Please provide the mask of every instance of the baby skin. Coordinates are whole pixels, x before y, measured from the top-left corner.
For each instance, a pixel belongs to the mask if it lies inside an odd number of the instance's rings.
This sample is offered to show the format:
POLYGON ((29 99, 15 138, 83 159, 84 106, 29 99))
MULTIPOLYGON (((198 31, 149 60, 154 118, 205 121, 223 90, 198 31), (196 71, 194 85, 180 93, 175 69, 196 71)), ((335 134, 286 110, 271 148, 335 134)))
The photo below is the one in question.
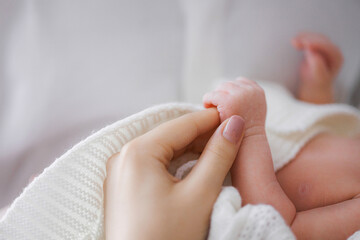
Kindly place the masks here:
MULTIPOLYGON (((245 129, 243 139, 236 159, 231 170, 233 184, 239 191, 243 200, 243 204, 270 204, 281 214, 298 239, 346 239, 360 228, 360 136, 353 138, 338 137, 326 134, 319 135, 310 140, 307 144, 290 163, 275 173, 270 150, 265 131, 266 103, 264 92, 261 87, 252 81, 243 78, 221 84, 217 89, 204 95, 204 107, 217 107, 222 121, 233 115, 240 115, 245 121, 245 129)), ((296 48, 306 51, 304 63, 300 75, 300 83, 298 91, 298 100, 319 104, 333 102, 332 87, 332 81, 341 67, 342 59, 337 48, 326 37, 316 34, 305 33, 294 39, 293 43, 296 48)))

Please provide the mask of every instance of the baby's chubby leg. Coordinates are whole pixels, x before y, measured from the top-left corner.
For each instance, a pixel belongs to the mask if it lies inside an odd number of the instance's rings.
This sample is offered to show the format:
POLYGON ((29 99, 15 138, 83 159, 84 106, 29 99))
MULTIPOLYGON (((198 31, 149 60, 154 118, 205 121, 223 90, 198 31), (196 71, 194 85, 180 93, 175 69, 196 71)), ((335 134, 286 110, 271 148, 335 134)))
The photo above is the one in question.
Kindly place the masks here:
POLYGON ((318 135, 309 141, 297 154, 294 159, 276 173, 277 178, 284 191, 294 204, 298 212, 335 204, 351 199, 360 193, 360 139, 323 133, 318 135))
POLYGON ((307 210, 297 213, 294 205, 285 193, 276 178, 274 170, 270 151, 265 132, 265 122, 266 110, 265 97, 262 89, 254 82, 245 79, 241 79, 233 82, 227 82, 222 84, 214 91, 206 94, 203 99, 205 107, 217 107, 222 122, 233 115, 240 115, 245 121, 245 129, 243 139, 236 160, 231 169, 233 185, 240 191, 244 204, 250 203, 255 204, 260 203, 272 205, 281 214, 285 220, 291 227, 298 239, 344 239, 352 234, 360 228, 360 195, 352 199, 331 205, 307 210))
POLYGON ((243 78, 232 82, 226 82, 222 84, 214 91, 206 94, 203 99, 204 107, 217 107, 222 122, 233 115, 240 115, 245 121, 245 128, 243 140, 236 159, 231 171, 233 184, 239 191, 243 199, 243 204, 259 204, 257 203, 269 204, 278 210, 288 224, 291 224, 296 214, 296 210, 294 205, 285 194, 277 180, 273 167, 272 158, 265 131, 266 104, 264 92, 261 87, 252 81, 243 78))
POLYGON ((360 151, 359 147, 360 139, 356 138, 343 137, 327 134, 321 134, 308 142, 292 161, 276 173, 278 180, 284 191, 294 204, 297 210, 297 215, 291 227, 298 239, 346 239, 356 231, 360 229, 360 160, 359 162, 360 151))
POLYGON ((304 211, 297 213, 296 217, 292 224, 291 228, 298 240, 304 239, 309 240, 328 239, 326 240, 346 239, 352 235, 355 232, 360 229, 360 196, 343 202, 327 206, 304 211))

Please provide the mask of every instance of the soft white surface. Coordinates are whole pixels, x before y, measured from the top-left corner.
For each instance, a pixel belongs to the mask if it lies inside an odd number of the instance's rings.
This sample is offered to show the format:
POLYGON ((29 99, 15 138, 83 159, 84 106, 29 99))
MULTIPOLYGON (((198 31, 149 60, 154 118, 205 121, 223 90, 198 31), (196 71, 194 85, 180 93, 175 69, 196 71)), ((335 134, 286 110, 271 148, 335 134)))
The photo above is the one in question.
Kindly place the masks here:
POLYGON ((359 240, 360 238, 360 231, 359 231, 355 233, 347 240, 359 240))
MULTIPOLYGON (((145 133, 161 123, 200 109, 194 105, 182 104, 167 104, 151 108, 108 126, 79 143, 58 159, 30 184, 20 196, 13 203, 4 217, 0 222, 0 239, 104 239, 103 183, 106 176, 106 163, 109 157, 115 153, 121 151, 122 146, 132 139, 145 133)), ((345 105, 335 104, 325 106, 304 104, 295 100, 281 87, 263 84, 268 99, 267 134, 273 156, 274 165, 276 170, 291 160, 295 153, 300 150, 303 144, 316 134, 324 131, 348 136, 360 133, 360 112, 345 105)), ((269 205, 248 205, 241 208, 241 198, 237 190, 232 187, 224 187, 213 209, 209 235, 209 239, 224 239, 228 240, 243 239, 294 239, 293 235, 277 211, 269 205)), ((182 178, 194 164, 194 154, 190 154, 171 161, 170 172, 182 178)), ((359 234, 355 234, 352 239, 360 239, 359 234)))
POLYGON ((293 90, 296 84, 297 68, 302 55, 290 47, 290 38, 301 30, 320 31, 330 36, 341 48, 345 56, 345 66, 338 81, 341 101, 345 101, 351 90, 351 86, 360 70, 360 2, 356 0, 343 1, 335 0, 292 1, 282 0, 179 0, 175 1, 161 0, 75 0, 0 0, 0 207, 11 202, 32 175, 40 172, 67 149, 95 129, 152 105, 165 102, 183 100, 199 102, 203 93, 212 86, 212 80, 219 77, 231 77, 239 75, 280 82, 293 90))
POLYGON ((208 239, 211 240, 248 240, 252 239, 277 240, 295 240, 295 237, 288 226, 285 223, 281 216, 272 206, 259 204, 260 205, 247 205, 241 208, 241 198, 237 190, 232 187, 224 187, 217 200, 214 206, 212 215, 210 232, 208 239))

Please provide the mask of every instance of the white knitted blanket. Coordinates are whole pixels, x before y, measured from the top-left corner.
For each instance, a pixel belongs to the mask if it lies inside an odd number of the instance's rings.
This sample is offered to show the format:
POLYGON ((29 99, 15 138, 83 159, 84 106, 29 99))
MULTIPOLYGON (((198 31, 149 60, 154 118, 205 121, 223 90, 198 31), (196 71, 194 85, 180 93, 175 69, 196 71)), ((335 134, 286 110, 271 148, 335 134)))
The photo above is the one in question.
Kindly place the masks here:
MULTIPOLYGON (((124 144, 160 124, 190 112, 197 111, 200 107, 187 104, 176 103, 162 105, 153 107, 108 126, 79 143, 58 159, 33 181, 13 203, 0 222, 0 239, 104 239, 103 183, 106 176, 106 160, 115 153, 119 152, 124 144)), ((279 169, 291 160, 308 140, 320 132, 331 132, 347 136, 360 133, 360 113, 355 109, 348 106, 336 104, 320 106, 303 103, 296 101, 282 87, 264 84, 268 105, 267 125, 266 129, 273 157, 275 170, 279 169)), ((208 239, 296 239, 275 209, 267 205, 248 205, 241 208, 241 198, 237 190, 232 187, 224 187, 215 204, 213 210, 209 235, 208 239)), ((187 173, 192 166, 197 156, 187 154, 175 160, 169 170, 180 177, 187 173)), ((350 239, 360 239, 360 232, 356 232, 350 239)))

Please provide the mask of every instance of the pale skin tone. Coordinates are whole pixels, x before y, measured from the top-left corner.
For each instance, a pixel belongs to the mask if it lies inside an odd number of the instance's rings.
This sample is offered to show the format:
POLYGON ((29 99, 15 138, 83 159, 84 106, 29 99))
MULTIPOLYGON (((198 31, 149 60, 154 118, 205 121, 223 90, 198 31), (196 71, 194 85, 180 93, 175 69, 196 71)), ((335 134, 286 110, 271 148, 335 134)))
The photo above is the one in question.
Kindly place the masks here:
MULTIPOLYGON (((239 152, 231 171, 233 184, 239 191, 246 205, 250 203, 254 204, 261 203, 269 204, 279 211, 298 239, 345 239, 360 229, 360 136, 353 138, 338 137, 326 134, 319 135, 312 139, 289 164, 275 174, 270 151, 265 132, 266 103, 263 90, 254 82, 246 79, 240 79, 235 81, 222 84, 216 90, 205 95, 204 100, 205 107, 211 107, 216 106, 222 120, 234 114, 242 116, 245 121, 245 132, 239 152)), ((333 102, 333 80, 337 75, 342 63, 342 56, 338 48, 326 37, 319 34, 309 33, 303 33, 294 38, 293 43, 294 47, 305 52, 303 65, 300 70, 300 82, 298 92, 299 100, 317 104, 324 104, 333 102)))
MULTIPOLYGON (((213 108, 189 114, 161 125, 140 137, 133 140, 124 146, 121 152, 108 160, 107 169, 107 178, 104 184, 105 194, 105 230, 107 239, 204 239, 207 233, 212 209, 226 175, 231 168, 233 184, 239 189, 244 203, 263 203, 273 205, 284 218, 299 239, 344 239, 360 228, 360 187, 360 160, 355 156, 360 156, 360 138, 350 139, 324 135, 319 136, 310 141, 292 162, 275 174, 264 128, 266 108, 263 90, 254 82, 244 79, 235 82, 225 84, 205 97, 205 107, 216 106, 217 110, 213 108), (184 180, 180 181, 169 174, 167 167, 173 157, 179 156, 187 151, 202 153, 198 162, 191 172, 184 180), (238 133, 226 133, 228 127, 238 133)), ((341 66, 342 58, 337 48, 327 39, 320 35, 304 34, 297 37, 293 43, 296 48, 308 51, 304 65, 301 71, 301 82, 298 94, 300 100, 315 103, 329 103, 333 101, 331 80, 335 77, 341 66), (313 96, 312 91, 319 94, 313 96)))
MULTIPOLYGON (((264 128, 266 111, 264 92, 257 84, 249 80, 244 79, 224 84, 204 98, 206 107, 217 106, 217 111, 213 108, 184 116, 161 125, 153 130, 125 145, 120 154, 113 156, 108 162, 107 178, 105 184, 105 218, 107 239, 204 239, 208 230, 212 207, 217 197, 226 174, 231 169, 233 184, 240 191, 244 203, 264 203, 273 205, 284 218, 299 239, 344 239, 360 228, 360 204, 358 196, 359 176, 359 161, 353 156, 360 156, 356 151, 357 139, 349 139, 323 135, 317 136, 305 146, 295 159, 276 174, 273 168, 270 152, 264 128), (199 162, 185 179, 180 181, 169 174, 166 168, 173 157, 180 155, 186 151, 202 152, 199 162), (238 122, 237 137, 224 135, 231 122, 238 122)), ((334 46, 323 47, 315 46, 321 58, 316 61, 318 67, 321 59, 329 65, 321 71, 311 65, 315 62, 306 58, 309 64, 301 73, 302 84, 299 89, 299 98, 305 102, 327 103, 333 100, 331 92, 323 92, 322 97, 315 100, 311 94, 302 94, 310 84, 305 79, 314 81, 317 86, 325 83, 323 76, 335 76, 323 70, 333 71, 329 52, 334 46)), ((305 43, 293 43, 300 51, 305 49, 305 43)), ((327 89, 332 89, 332 84, 329 80, 327 89)))
POLYGON ((185 115, 172 121, 167 122, 126 144, 120 153, 109 159, 107 166, 107 178, 105 182, 105 227, 107 239, 204 239, 207 233, 213 205, 220 191, 225 177, 230 169, 239 149, 245 120, 238 116, 233 116, 221 124, 217 110, 213 108, 185 115), (173 158, 182 154, 187 151, 202 153, 196 165, 185 179, 181 180, 175 178, 167 171, 167 167, 173 158))

